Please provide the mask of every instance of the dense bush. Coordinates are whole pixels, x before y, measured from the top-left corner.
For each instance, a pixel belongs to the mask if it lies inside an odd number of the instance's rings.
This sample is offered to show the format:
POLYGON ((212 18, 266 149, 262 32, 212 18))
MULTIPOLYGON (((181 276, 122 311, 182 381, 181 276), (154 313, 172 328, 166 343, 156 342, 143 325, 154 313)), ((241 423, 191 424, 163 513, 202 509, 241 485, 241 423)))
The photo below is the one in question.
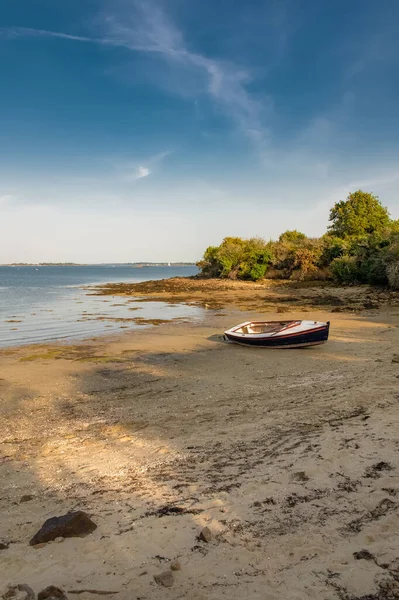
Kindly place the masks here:
POLYGON ((280 235, 278 241, 266 242, 261 238, 243 239, 236 237, 226 237, 219 246, 211 246, 205 251, 203 259, 198 263, 202 276, 213 277, 247 279, 255 281, 265 277, 292 279, 298 280, 331 278, 343 284, 361 283, 378 284, 388 284, 394 289, 399 289, 399 220, 393 221, 376 196, 359 190, 348 196, 347 200, 336 203, 329 213, 331 223, 326 234, 319 238, 308 238, 305 234, 295 230, 286 231, 280 235))
POLYGON ((354 256, 345 255, 334 259, 331 263, 330 267, 333 278, 340 282, 345 284, 356 283, 360 283, 360 277, 357 260, 354 256))
POLYGON ((205 252, 203 260, 197 263, 203 275, 210 277, 222 277, 234 279, 249 279, 255 281, 264 277, 268 267, 271 263, 272 256, 271 252, 270 245, 260 238, 256 238, 245 240, 240 238, 226 237, 219 247, 209 247, 205 252))
POLYGON ((279 242, 297 243, 306 239, 306 235, 296 230, 287 230, 279 236, 279 242))
POLYGON ((321 241, 316 238, 307 238, 305 235, 295 231, 296 232, 286 232, 280 236, 279 241, 272 243, 272 253, 273 255, 272 266, 276 274, 285 278, 290 278, 300 280, 313 278, 317 273, 323 249, 321 241))

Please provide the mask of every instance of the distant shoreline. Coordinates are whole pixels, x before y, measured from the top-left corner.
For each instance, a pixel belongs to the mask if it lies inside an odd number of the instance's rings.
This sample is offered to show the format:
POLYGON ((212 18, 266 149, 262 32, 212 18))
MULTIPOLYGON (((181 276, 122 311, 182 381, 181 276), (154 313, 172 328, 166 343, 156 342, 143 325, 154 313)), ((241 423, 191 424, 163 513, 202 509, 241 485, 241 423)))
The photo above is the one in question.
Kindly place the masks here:
POLYGON ((197 263, 191 262, 173 262, 169 263, 165 262, 154 263, 150 262, 118 263, 53 263, 47 262, 45 263, 8 263, 0 264, 0 267, 39 267, 50 266, 55 267, 70 266, 80 267, 95 266, 105 266, 141 268, 158 267, 195 267, 197 263))

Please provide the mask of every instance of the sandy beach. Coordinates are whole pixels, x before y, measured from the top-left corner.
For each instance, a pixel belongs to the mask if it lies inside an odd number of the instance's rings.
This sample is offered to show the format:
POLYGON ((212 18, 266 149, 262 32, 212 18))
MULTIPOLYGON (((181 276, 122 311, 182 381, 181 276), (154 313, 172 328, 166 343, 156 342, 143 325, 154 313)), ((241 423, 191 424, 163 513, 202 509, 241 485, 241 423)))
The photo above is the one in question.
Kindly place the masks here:
POLYGON ((75 345, 61 344, 4 349, 0 353, 0 579, 0 595, 9 585, 28 584, 36 593, 50 585, 58 586, 71 598, 87 600, 100 596, 122 600, 179 599, 199 600, 244 599, 391 600, 399 597, 399 461, 398 457, 399 397, 399 294, 370 288, 295 287, 276 284, 270 286, 232 282, 217 284, 176 281, 105 289, 105 293, 179 302, 193 302, 208 308, 201 323, 175 322, 111 337, 101 337, 75 345), (277 319, 280 312, 287 318, 312 318, 332 321, 329 343, 304 350, 250 349, 222 342, 223 330, 247 318, 277 319), (28 543, 46 519, 77 510, 85 510, 98 528, 83 538, 63 538, 35 547, 28 543), (153 578, 166 571, 174 574, 171 588, 153 578), (197 538, 206 525, 213 535, 207 542, 197 538))

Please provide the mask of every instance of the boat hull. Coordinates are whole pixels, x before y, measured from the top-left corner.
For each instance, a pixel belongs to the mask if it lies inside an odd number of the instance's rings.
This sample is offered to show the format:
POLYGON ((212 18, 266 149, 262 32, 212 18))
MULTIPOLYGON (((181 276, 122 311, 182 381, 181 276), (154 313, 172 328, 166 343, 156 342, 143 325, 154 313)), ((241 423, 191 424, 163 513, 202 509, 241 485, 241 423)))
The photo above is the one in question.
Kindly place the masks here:
POLYGON ((241 345, 257 347, 274 348, 299 348, 323 344, 328 340, 330 323, 328 322, 324 325, 316 329, 283 335, 278 335, 273 337, 258 335, 245 337, 241 335, 235 335, 234 332, 225 332, 224 337, 229 341, 237 343, 241 345))

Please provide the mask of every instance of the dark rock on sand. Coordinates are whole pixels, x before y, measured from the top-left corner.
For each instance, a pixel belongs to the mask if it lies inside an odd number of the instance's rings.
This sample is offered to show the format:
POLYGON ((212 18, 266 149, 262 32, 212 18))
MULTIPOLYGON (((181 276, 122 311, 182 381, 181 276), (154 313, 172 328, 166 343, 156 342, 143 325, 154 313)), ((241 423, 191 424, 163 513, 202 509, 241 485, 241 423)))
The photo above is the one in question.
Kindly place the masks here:
POLYGON ((26 584, 19 584, 14 586, 9 586, 5 592, 2 597, 5 600, 35 600, 35 595, 32 589, 26 584))
POLYGON ((174 580, 173 575, 171 571, 166 571, 164 572, 154 576, 154 579, 157 584, 166 587, 171 587, 173 586, 174 580))
POLYGON ((177 560, 173 560, 170 565, 170 569, 173 571, 177 571, 181 570, 181 562, 176 559, 177 560))
POLYGON ((50 586, 39 592, 38 596, 38 600, 67 600, 67 596, 66 595, 60 588, 54 586, 50 586))
POLYGON ((366 468, 364 476, 366 478, 372 478, 376 479, 380 477, 382 472, 385 471, 392 471, 393 469, 392 465, 385 461, 381 461, 377 463, 366 468))
POLYGON ((7 542, 4 542, 0 541, 0 550, 4 550, 8 549, 9 545, 7 542))
POLYGON ((76 511, 61 516, 48 519, 37 533, 32 538, 29 543, 32 546, 54 540, 59 537, 81 537, 92 533, 98 526, 91 520, 87 514, 82 511, 76 511))
POLYGON ((20 503, 24 503, 33 500, 34 496, 33 495, 25 494, 27 495, 23 495, 20 499, 20 503))
POLYGON ((211 531, 208 527, 204 527, 201 531, 198 537, 199 537, 200 540, 205 542, 208 543, 213 539, 213 535, 211 531))
POLYGON ((392 363, 399 363, 399 354, 395 354, 392 359, 392 363))
POLYGON ((370 553, 367 549, 363 549, 359 551, 353 553, 354 558, 358 560, 362 560, 360 559, 367 560, 372 560, 374 559, 374 555, 370 553))
POLYGON ((293 473, 291 477, 292 481, 301 482, 305 482, 309 481, 309 477, 304 471, 301 471, 293 473))

